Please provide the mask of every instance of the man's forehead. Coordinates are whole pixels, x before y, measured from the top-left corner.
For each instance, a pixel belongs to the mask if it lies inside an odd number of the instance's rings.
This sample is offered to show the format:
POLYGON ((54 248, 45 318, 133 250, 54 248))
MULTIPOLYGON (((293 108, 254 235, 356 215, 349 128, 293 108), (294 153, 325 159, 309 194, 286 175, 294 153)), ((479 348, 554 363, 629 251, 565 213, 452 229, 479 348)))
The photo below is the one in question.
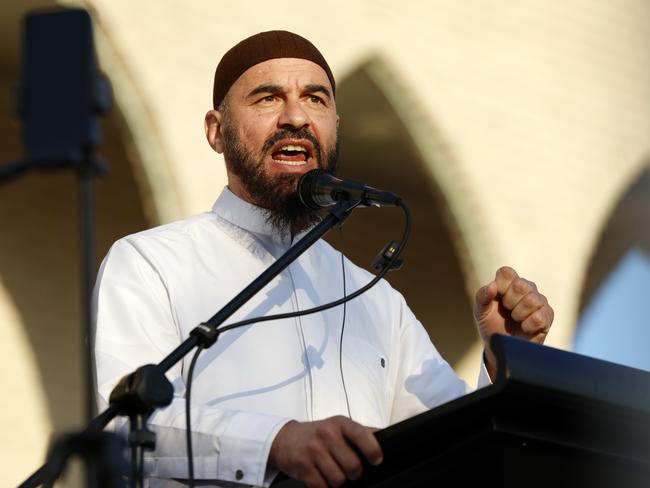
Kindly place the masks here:
POLYGON ((282 87, 293 85, 303 86, 312 85, 322 85, 332 92, 332 87, 326 72, 321 66, 308 60, 296 58, 277 58, 264 61, 249 68, 238 78, 229 91, 244 96, 251 90, 262 85, 276 85, 282 87))
POLYGON ((213 89, 213 107, 217 109, 230 89, 245 71, 268 60, 274 60, 283 58, 308 60, 320 66, 325 72, 330 83, 332 94, 335 94, 335 81, 329 65, 318 49, 308 40, 296 34, 287 31, 275 30, 255 34, 241 41, 225 53, 218 64, 215 74, 213 89))

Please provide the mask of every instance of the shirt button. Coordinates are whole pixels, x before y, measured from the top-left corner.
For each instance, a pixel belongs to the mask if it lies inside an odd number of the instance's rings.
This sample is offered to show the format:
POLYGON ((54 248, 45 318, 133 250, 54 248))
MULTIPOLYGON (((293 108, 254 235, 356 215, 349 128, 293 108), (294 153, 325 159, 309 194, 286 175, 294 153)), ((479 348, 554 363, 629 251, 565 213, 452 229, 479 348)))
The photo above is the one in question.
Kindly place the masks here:
POLYGON ((244 475, 243 471, 238 469, 235 474, 236 479, 239 480, 243 479, 244 475))
POLYGON ((382 357, 380 360, 381 367, 384 368, 385 368, 385 359, 382 357))

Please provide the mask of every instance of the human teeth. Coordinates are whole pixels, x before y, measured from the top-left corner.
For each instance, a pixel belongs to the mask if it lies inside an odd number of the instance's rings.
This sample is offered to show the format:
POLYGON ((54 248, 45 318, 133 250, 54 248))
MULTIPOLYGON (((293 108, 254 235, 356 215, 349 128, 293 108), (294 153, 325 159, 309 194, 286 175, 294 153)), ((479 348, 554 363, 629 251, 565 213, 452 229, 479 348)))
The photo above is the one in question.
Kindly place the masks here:
POLYGON ((304 146, 298 145, 289 145, 281 147, 281 150, 290 151, 300 151, 307 152, 306 148, 304 146))
POLYGON ((298 166, 306 164, 306 162, 304 161, 294 161, 278 160, 274 159, 275 162, 281 164, 293 166, 298 166))

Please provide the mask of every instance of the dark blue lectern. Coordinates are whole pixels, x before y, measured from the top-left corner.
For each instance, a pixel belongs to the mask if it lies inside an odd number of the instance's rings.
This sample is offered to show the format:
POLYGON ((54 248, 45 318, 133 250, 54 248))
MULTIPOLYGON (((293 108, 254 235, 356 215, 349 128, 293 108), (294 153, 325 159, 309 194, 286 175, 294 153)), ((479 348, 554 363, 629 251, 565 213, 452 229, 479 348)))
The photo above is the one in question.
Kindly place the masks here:
MULTIPOLYGON (((384 463, 378 467, 366 466, 363 479, 343 485, 347 487, 405 488, 478 486, 485 487, 587 487, 650 488, 650 373, 503 336, 493 337, 493 345, 498 357, 499 371, 495 384, 376 433, 384 452, 384 463)), ((283 488, 297 488, 305 485, 285 478, 274 485, 283 488)))

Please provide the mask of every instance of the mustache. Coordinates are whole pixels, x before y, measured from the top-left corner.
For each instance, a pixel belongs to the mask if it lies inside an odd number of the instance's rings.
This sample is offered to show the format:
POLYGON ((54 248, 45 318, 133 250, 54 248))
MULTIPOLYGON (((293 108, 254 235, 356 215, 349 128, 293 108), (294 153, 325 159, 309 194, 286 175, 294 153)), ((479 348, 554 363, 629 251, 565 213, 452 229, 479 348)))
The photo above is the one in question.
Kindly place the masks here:
POLYGON ((304 127, 302 128, 293 130, 291 129, 281 129, 266 140, 262 148, 262 154, 264 154, 270 150, 277 142, 283 139, 293 138, 298 139, 305 139, 310 141, 314 148, 316 158, 319 163, 321 162, 321 146, 319 142, 310 130, 304 127))

